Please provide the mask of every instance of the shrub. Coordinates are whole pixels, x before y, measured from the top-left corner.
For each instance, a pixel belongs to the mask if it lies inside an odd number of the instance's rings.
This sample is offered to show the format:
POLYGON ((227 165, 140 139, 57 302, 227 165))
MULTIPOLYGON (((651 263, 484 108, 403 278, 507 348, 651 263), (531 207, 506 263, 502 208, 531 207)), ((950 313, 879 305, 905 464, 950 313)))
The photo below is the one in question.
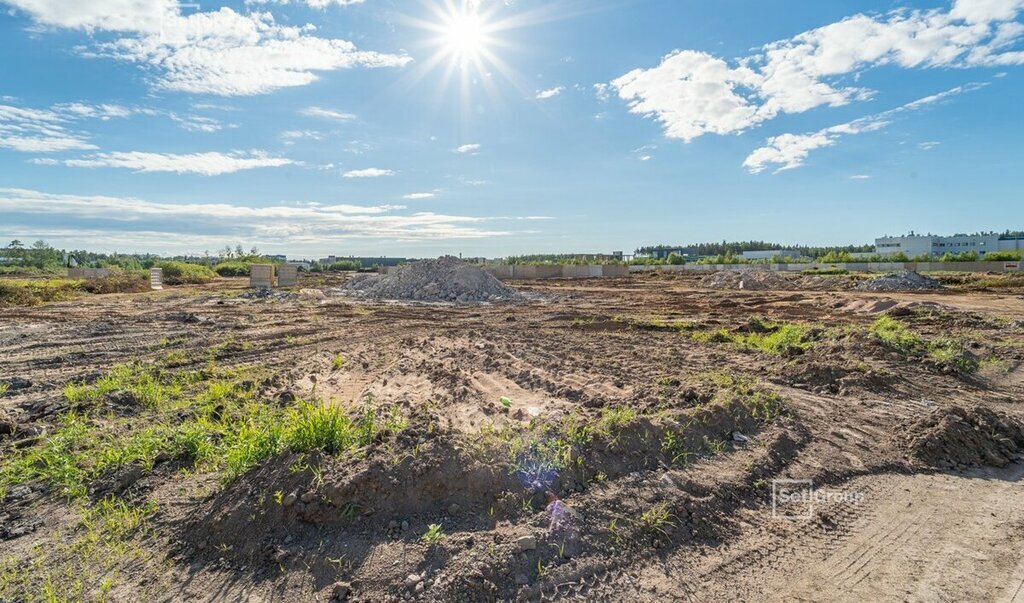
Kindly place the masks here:
POLYGON ((340 261, 327 265, 323 270, 330 271, 358 271, 362 268, 362 264, 356 261, 346 260, 344 261, 340 261))
POLYGON ((83 281, 80 286, 83 291, 95 294, 124 293, 133 292, 142 292, 149 289, 149 285, 147 276, 143 274, 135 272, 119 272, 107 277, 96 279, 91 279, 83 281))
POLYGON ((164 283, 172 285, 183 284, 201 284, 209 282, 217 277, 216 273, 208 267, 201 265, 175 261, 164 261, 155 263, 154 266, 163 270, 163 277, 164 283))
POLYGON ((227 261, 219 263, 213 267, 214 272, 223 277, 245 277, 250 275, 250 270, 252 263, 241 261, 227 261))
POLYGON ((989 261, 1020 261, 1024 252, 1020 251, 995 251, 987 253, 984 257, 984 260, 989 261))
POLYGON ((81 281, 65 279, 32 279, 30 280, 9 280, 0 282, 0 307, 29 306, 39 305, 43 303, 72 300, 79 291, 81 281))

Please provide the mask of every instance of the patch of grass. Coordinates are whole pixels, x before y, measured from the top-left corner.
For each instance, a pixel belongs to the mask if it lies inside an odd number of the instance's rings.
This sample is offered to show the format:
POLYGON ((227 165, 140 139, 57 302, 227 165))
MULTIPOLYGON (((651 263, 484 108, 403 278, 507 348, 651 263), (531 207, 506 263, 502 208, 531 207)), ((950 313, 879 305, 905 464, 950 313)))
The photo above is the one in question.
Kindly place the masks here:
POLYGON ((427 530, 421 537, 421 541, 429 546, 437 545, 447 537, 443 532, 441 525, 437 524, 429 524, 427 530))
POLYGON ((745 338, 744 345, 769 354, 778 355, 787 355, 802 352, 808 349, 812 344, 809 339, 809 330, 806 326, 797 324, 785 324, 776 326, 767 333, 751 333, 745 338))
POLYGON ((600 433, 607 435, 613 435, 635 421, 638 415, 637 411, 633 408, 625 406, 617 407, 603 407, 598 421, 595 430, 600 433))
POLYGON ((189 459, 191 467, 199 466, 221 472, 229 482, 260 462, 286 450, 302 452, 317 450, 332 454, 358 451, 385 435, 397 433, 406 427, 406 418, 396 411, 379 412, 367 407, 352 417, 340 407, 303 402, 288 410, 256 398, 256 379, 249 371, 221 369, 177 373, 134 365, 117 367, 91 385, 73 384, 64 389, 67 399, 80 403, 98 400, 105 394, 117 391, 132 395, 141 403, 146 420, 110 417, 98 422, 78 412, 64 414, 56 431, 37 446, 16 450, 0 459, 0 497, 13 485, 39 480, 67 499, 83 498, 91 482, 107 471, 132 464, 150 469, 159 455, 189 459))
POLYGON ((646 531, 662 534, 667 534, 668 529, 674 525, 673 519, 666 502, 661 502, 656 504, 641 514, 640 522, 646 531))
POLYGON ((812 331, 808 326, 794 323, 774 323, 754 318, 749 322, 754 332, 747 333, 733 332, 724 328, 696 331, 691 334, 691 340, 704 343, 721 343, 730 344, 772 355, 785 356, 801 353, 813 346, 812 331))
POLYGON ((885 315, 878 318, 871 326, 870 332, 889 348, 914 356, 928 356, 938 362, 954 367, 957 371, 970 374, 977 371, 979 367, 979 362, 972 354, 968 352, 961 341, 951 338, 945 338, 932 341, 928 341, 913 331, 909 327, 889 316, 885 315))
POLYGON ((8 392, 10 388, 10 384, 5 382, 4 383, 0 383, 0 397, 2 397, 8 392))
POLYGON ((182 387, 173 376, 156 373, 139 365, 119 365, 90 385, 70 383, 64 387, 64 397, 70 402, 77 404, 97 402, 107 394, 114 392, 120 392, 132 398, 138 403, 144 406, 155 408, 173 396, 179 395, 182 387))
POLYGON ((345 359, 341 354, 336 354, 331 358, 332 365, 335 370, 341 370, 345 365, 345 359))
POLYGON ((923 339, 902 323, 887 315, 882 315, 870 326, 870 333, 888 347, 909 354, 916 354, 922 352, 926 347, 923 339))

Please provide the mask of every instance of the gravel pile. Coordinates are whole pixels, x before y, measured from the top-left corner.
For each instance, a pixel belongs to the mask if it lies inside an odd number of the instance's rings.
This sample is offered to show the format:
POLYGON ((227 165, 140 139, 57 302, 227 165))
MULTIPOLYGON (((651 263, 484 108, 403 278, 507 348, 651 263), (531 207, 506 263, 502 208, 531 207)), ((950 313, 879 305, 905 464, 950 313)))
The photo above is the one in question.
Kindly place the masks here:
POLYGON ((942 284, 935 280, 910 271, 901 271, 866 281, 858 285, 855 289, 865 291, 906 291, 943 289, 942 284))
POLYGON ((445 256, 435 260, 425 260, 403 266, 385 275, 357 275, 338 291, 342 294, 371 299, 407 300, 429 302, 454 302, 461 303, 519 301, 523 298, 518 292, 504 285, 492 275, 477 266, 466 263, 455 257, 445 256))

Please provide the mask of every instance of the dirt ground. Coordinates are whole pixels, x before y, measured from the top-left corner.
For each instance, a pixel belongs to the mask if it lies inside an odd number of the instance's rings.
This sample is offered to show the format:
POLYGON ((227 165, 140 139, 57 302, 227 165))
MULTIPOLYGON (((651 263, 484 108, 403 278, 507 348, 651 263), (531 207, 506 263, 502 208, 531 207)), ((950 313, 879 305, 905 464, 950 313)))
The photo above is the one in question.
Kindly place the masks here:
POLYGON ((238 279, 153 293, 100 295, 40 307, 3 309, 0 331, 0 600, 497 601, 835 600, 1024 602, 1024 286, 897 293, 842 291, 729 291, 700 289, 695 277, 645 275, 622 279, 514 282, 530 301, 521 304, 448 305, 372 302, 305 294, 288 299, 249 299, 238 279), (354 444, 303 432, 295 408, 304 401, 352 416, 391 417, 354 444), (264 432, 280 426, 285 434, 269 449, 264 432))

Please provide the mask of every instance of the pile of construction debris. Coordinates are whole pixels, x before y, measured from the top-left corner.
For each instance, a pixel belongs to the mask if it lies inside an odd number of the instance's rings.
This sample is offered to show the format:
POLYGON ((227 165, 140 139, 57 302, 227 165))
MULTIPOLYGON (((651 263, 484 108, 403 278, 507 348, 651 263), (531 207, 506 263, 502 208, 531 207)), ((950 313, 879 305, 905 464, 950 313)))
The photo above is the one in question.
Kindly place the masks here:
POLYGON ((944 289, 938 281, 911 271, 900 271, 866 281, 858 285, 855 289, 865 291, 907 291, 944 289))
POLYGON ((358 275, 339 289, 331 292, 369 299, 407 300, 412 301, 470 303, 520 301, 524 298, 517 291, 506 286, 493 276, 481 268, 451 256, 445 256, 435 260, 424 260, 403 266, 381 275, 358 275))

